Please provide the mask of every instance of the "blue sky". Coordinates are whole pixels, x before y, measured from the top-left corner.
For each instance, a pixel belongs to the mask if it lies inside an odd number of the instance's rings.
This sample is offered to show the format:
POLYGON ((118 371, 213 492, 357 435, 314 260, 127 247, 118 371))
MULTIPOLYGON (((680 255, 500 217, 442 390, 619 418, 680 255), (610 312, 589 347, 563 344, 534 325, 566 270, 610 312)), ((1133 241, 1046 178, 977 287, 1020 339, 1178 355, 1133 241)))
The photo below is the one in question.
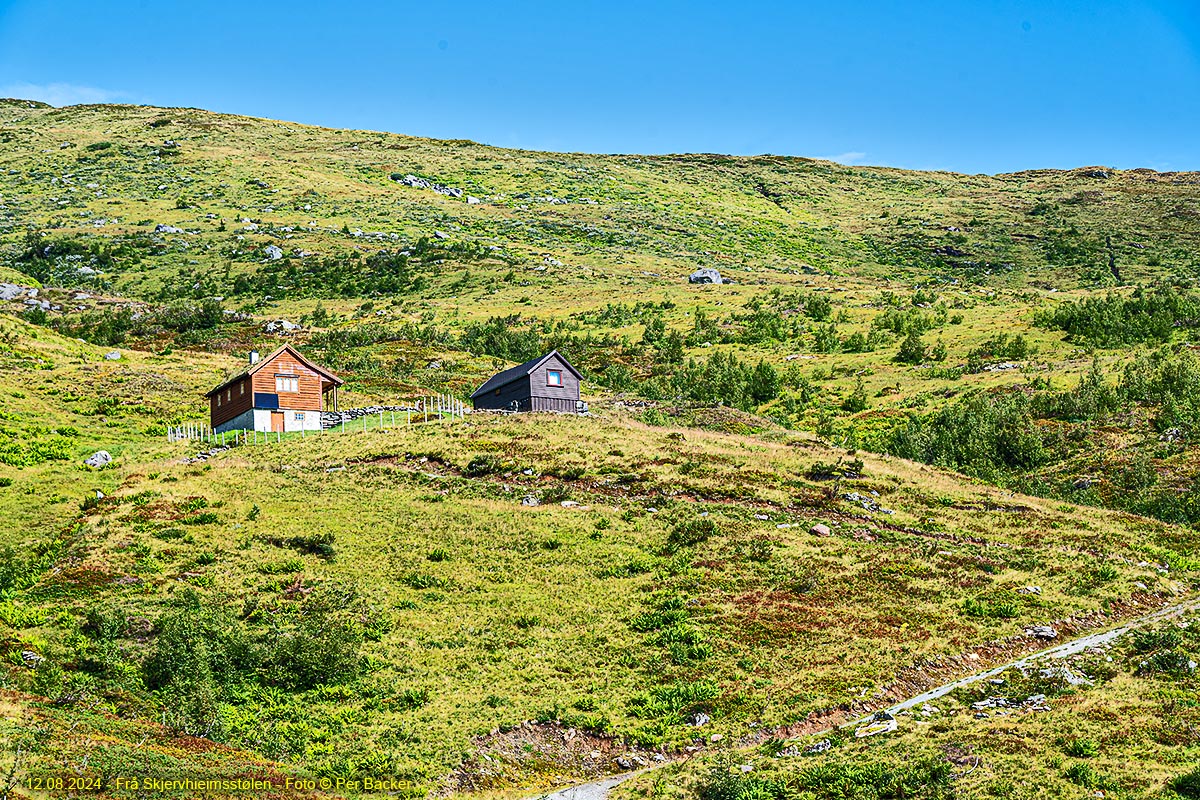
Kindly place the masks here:
POLYGON ((338 127, 365 128, 539 150, 658 153, 680 152, 771 153, 831 158, 850 163, 977 172, 1101 164, 1125 168, 1200 169, 1200 3, 1195 0, 960 0, 954 3, 845 0, 836 3, 583 0, 348 3, 196 1, 0 0, 0 96, 32 97, 53 103, 124 102, 193 107, 338 127))

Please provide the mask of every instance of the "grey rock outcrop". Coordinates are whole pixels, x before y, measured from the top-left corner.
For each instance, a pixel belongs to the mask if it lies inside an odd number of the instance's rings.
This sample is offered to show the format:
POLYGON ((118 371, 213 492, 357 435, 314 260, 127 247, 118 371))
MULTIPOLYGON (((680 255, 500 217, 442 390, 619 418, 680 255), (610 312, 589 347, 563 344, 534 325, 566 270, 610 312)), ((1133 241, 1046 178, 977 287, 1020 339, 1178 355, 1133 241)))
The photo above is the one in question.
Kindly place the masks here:
POLYGON ((85 465, 94 469, 99 469, 105 467, 113 461, 112 456, 106 450, 100 450, 95 453, 84 461, 85 465))
POLYGON ((15 284, 7 283, 0 283, 0 301, 8 301, 16 299, 24 295, 27 290, 26 288, 15 284))
POLYGON ((688 278, 689 283, 698 284, 721 284, 725 282, 717 269, 706 267, 696 269, 688 278))

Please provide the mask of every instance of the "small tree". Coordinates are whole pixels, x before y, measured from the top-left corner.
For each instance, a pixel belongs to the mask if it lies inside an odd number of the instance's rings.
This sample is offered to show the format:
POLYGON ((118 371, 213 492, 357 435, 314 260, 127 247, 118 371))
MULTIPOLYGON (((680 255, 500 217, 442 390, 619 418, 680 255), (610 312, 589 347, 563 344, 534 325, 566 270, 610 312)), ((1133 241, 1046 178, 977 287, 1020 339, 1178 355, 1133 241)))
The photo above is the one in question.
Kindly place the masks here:
POLYGON ((861 375, 857 379, 854 391, 842 402, 842 409, 851 413, 858 413, 864 410, 868 407, 867 397, 865 387, 861 375))
POLYGON ((761 360, 751 373, 747 386, 747 394, 757 403, 765 403, 778 396, 781 386, 780 378, 776 369, 764 361, 761 360))
POLYGON ((914 329, 910 331, 901 344, 895 360, 906 364, 918 364, 924 362, 926 358, 926 346, 918 331, 914 329))

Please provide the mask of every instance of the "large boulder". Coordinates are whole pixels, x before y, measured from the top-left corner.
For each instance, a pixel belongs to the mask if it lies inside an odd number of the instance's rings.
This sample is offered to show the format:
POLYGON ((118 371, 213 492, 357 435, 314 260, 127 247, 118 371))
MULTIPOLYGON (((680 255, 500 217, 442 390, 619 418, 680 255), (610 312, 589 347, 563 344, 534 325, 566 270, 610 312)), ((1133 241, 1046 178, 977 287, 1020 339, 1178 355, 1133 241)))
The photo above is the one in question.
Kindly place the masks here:
POLYGON ((7 283, 0 283, 0 301, 7 301, 16 299, 24 295, 27 290, 26 288, 15 284, 7 283))
POLYGON ((276 333, 281 332, 286 333, 290 333, 300 329, 300 325, 284 319, 280 319, 268 322, 263 326, 265 332, 272 333, 276 333))
POLYGON ((264 252, 267 258, 271 260, 278 260, 282 258, 284 254, 281 248, 271 243, 264 248, 264 252))
POLYGON ((106 450, 100 450, 95 453, 84 461, 84 464, 94 469, 99 469, 105 467, 113 461, 112 457, 106 450))
POLYGON ((1036 639, 1051 640, 1058 638, 1058 633, 1056 629, 1049 625, 1036 625, 1025 628, 1024 633, 1036 639))
POLYGON ((721 284, 725 282, 717 269, 704 267, 698 269, 691 274, 688 278, 689 283, 698 284, 721 284))

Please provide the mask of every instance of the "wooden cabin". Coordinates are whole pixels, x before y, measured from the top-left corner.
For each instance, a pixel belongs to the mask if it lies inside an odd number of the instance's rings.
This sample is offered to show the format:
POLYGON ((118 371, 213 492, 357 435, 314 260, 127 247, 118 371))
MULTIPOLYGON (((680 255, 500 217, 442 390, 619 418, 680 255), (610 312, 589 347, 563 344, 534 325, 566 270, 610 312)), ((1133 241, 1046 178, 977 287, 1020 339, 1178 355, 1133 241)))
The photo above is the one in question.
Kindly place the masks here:
POLYGON ((583 376, 556 350, 550 353, 499 373, 484 383, 471 397, 475 409, 487 409, 519 412, 546 411, 577 413, 585 409, 580 400, 580 383, 583 376))
POLYGON ((284 345, 266 357, 261 359, 256 351, 251 352, 249 368, 205 394, 210 403, 211 428, 217 433, 234 430, 252 430, 268 432, 321 431, 321 413, 327 409, 337 410, 337 388, 345 382, 329 371, 311 362, 289 345, 284 345), (326 396, 331 395, 332 404, 327 407, 326 396))

